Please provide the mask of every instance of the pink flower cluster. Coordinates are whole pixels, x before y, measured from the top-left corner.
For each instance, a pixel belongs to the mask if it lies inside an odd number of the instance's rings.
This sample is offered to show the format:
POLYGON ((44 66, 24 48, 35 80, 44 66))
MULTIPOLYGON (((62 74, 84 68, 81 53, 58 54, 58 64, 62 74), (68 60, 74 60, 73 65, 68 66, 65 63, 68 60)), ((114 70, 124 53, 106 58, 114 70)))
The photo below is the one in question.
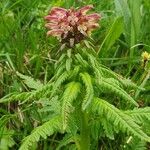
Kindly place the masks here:
POLYGON ((48 30, 47 35, 58 37, 62 43, 67 43, 70 47, 74 46, 74 44, 78 43, 85 38, 85 37, 90 35, 91 31, 99 26, 98 22, 100 18, 100 15, 96 13, 90 14, 88 14, 86 13, 94 7, 91 5, 87 5, 89 6, 85 6, 77 10, 73 8, 69 9, 68 10, 60 7, 53 7, 49 13, 49 15, 44 18, 48 21, 47 22, 45 26, 49 29, 48 30))

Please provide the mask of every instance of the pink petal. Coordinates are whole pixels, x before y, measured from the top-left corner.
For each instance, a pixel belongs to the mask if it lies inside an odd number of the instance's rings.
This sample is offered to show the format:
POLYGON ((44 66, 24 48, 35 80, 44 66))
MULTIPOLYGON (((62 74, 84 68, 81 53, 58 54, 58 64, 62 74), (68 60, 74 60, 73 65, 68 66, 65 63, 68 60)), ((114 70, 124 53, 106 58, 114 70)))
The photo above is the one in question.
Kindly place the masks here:
POLYGON ((45 16, 44 19, 45 19, 52 22, 57 22, 58 21, 58 17, 56 17, 48 15, 49 16, 45 16))
POLYGON ((61 13, 57 13, 50 16, 52 16, 56 17, 60 19, 62 19, 68 16, 66 15, 68 14, 64 14, 60 12, 61 13))
POLYGON ((54 23, 49 23, 45 24, 45 27, 49 29, 58 29, 59 28, 58 24, 54 23))
POLYGON ((85 17, 80 17, 77 24, 80 24, 78 25, 88 22, 87 18, 84 16, 85 17))
POLYGON ((94 5, 88 5, 86 6, 85 6, 81 8, 78 10, 81 14, 85 14, 94 7, 92 6, 94 5))
POLYGON ((59 26, 64 26, 69 25, 69 22, 66 20, 62 20, 59 24, 61 25, 59 26))
POLYGON ((52 15, 59 15, 57 14, 62 15, 63 15, 63 16, 67 14, 65 13, 69 12, 65 9, 60 7, 53 7, 50 12, 49 14, 52 15))
POLYGON ((70 45, 74 45, 76 38, 78 38, 78 34, 84 34, 81 36, 88 36, 88 32, 89 33, 94 29, 100 26, 99 25, 98 23, 97 23, 100 18, 100 15, 96 13, 86 15, 87 12, 93 8, 93 6, 92 5, 88 5, 84 7, 81 7, 83 8, 77 10, 73 8, 67 9, 62 8, 58 7, 53 7, 50 12, 48 16, 47 16, 44 18, 48 21, 47 22, 45 26, 49 30, 47 33, 47 35, 55 36, 56 37, 60 39, 60 40, 66 38, 70 39, 70 45), (75 36, 75 40, 71 39, 70 34, 74 36, 75 36))
POLYGON ((70 15, 69 17, 68 15, 67 21, 73 26, 78 22, 78 18, 74 15, 70 15))
POLYGON ((90 24, 87 26, 88 30, 92 30, 100 26, 98 25, 100 24, 96 23, 94 24, 90 24))
POLYGON ((63 31, 64 30, 58 29, 55 29, 53 30, 47 32, 48 37, 50 35, 60 37, 62 35, 63 31))
POLYGON ((86 32, 87 30, 87 26, 85 25, 80 25, 76 28, 78 28, 78 32, 79 30, 83 35, 87 36, 86 32))
POLYGON ((92 14, 88 15, 86 15, 86 18, 89 20, 99 20, 101 16, 99 14, 95 13, 92 14))

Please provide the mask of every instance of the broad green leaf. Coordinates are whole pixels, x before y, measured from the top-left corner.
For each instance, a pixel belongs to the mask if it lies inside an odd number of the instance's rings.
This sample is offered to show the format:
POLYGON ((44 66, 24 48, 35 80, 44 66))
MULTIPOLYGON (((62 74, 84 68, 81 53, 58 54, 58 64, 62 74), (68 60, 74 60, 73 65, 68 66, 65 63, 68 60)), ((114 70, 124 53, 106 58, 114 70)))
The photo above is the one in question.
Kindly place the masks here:
POLYGON ((126 0, 116 0, 114 1, 115 3, 115 7, 117 14, 118 18, 120 16, 121 17, 122 15, 124 22, 124 24, 126 40, 128 41, 129 44, 130 42, 130 37, 129 39, 131 29, 131 25, 130 20, 131 22, 130 18, 131 20, 131 14, 128 4, 126 0))
POLYGON ((99 51, 103 50, 105 50, 105 52, 107 52, 119 37, 120 35, 123 31, 123 18, 121 17, 120 17, 116 18, 116 19, 109 30, 106 36, 101 45, 99 50, 98 49, 98 53, 102 53, 99 51))

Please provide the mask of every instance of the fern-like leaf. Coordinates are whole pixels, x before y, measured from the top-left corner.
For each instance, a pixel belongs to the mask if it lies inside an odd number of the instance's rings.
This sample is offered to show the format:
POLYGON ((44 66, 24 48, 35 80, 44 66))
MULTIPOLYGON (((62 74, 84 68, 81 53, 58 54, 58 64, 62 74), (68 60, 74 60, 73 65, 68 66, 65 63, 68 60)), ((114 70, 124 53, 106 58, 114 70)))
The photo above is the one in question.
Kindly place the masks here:
POLYGON ((102 65, 99 66, 99 71, 100 69, 103 74, 103 76, 110 78, 111 77, 112 79, 112 77, 117 80, 126 88, 131 88, 136 89, 143 90, 145 89, 138 86, 132 81, 129 79, 127 79, 123 77, 120 75, 119 75, 111 70, 102 65))
POLYGON ((119 75, 111 70, 105 66, 101 64, 99 64, 95 57, 91 56, 93 55, 88 55, 88 57, 93 68, 97 73, 97 69, 99 73, 101 73, 102 76, 106 78, 113 78, 117 80, 126 88, 129 88, 127 87, 131 88, 143 90, 145 89, 138 86, 129 79, 124 78, 120 75, 119 75))
POLYGON ((87 61, 83 59, 83 58, 79 53, 75 55, 76 59, 80 65, 81 65, 86 68, 89 66, 87 61))
POLYGON ((12 146, 14 146, 15 142, 12 137, 14 133, 14 130, 8 129, 5 127, 4 128, 0 128, 0 140, 1 138, 0 143, 0 150, 7 150, 11 149, 12 146))
POLYGON ((40 89, 43 85, 38 79, 37 81, 33 79, 33 78, 22 74, 18 72, 15 73, 18 75, 22 80, 23 78, 23 81, 29 88, 34 89, 40 89))
POLYGON ((74 142, 73 136, 70 134, 66 134, 62 140, 60 142, 57 148, 55 149, 58 150, 59 150, 63 147, 72 142, 74 142))
POLYGON ((26 137, 25 137, 21 146, 19 149, 20 150, 29 150, 33 143, 38 142, 40 140, 40 136, 41 137, 45 139, 48 137, 46 136, 49 136, 53 134, 54 132, 62 130, 61 129, 61 118, 57 116, 53 118, 47 122, 40 126, 34 129, 32 133, 26 137))
POLYGON ((61 54, 61 55, 57 61, 54 66, 55 69, 60 68, 60 64, 61 65, 65 62, 66 56, 66 54, 61 54))
POLYGON ((68 58, 66 61, 66 70, 69 71, 71 70, 72 58, 68 58))
POLYGON ((101 119, 101 123, 103 127, 105 133, 108 138, 114 140, 114 136, 113 125, 109 122, 105 119, 107 118, 102 117, 101 119))
POLYGON ((148 150, 146 147, 146 142, 144 141, 139 140, 141 139, 135 138, 134 138, 130 136, 125 145, 124 146, 124 150, 148 150))
POLYGON ((54 77, 57 78, 62 74, 63 74, 66 68, 65 64, 64 63, 60 65, 56 70, 54 77))
POLYGON ((145 89, 136 85, 134 82, 129 79, 123 78, 120 80, 125 87, 128 88, 138 89, 144 91, 145 89))
POLYGON ((72 79, 73 77, 75 80, 80 70, 80 66, 75 66, 73 70, 71 72, 69 78, 72 79))
POLYGON ((78 95, 80 91, 81 85, 79 82, 73 82, 75 81, 71 82, 68 84, 67 85, 67 86, 64 92, 62 99, 63 99, 62 112, 63 126, 63 130, 65 130, 67 126, 67 122, 69 117, 70 112, 73 111, 73 107, 72 105, 74 98, 75 100, 78 95))
POLYGON ((129 132, 136 136, 142 140, 144 140, 150 142, 150 137, 142 131, 139 125, 134 122, 132 118, 118 109, 114 106, 110 104, 104 100, 99 98, 95 98, 94 101, 93 105, 93 109, 92 109, 93 111, 98 113, 100 115, 105 115, 108 120, 112 122, 113 122, 114 126, 117 126, 120 130, 124 131, 129 132))
POLYGON ((20 93, 12 93, 7 95, 0 99, 0 103, 3 103, 15 101, 22 101, 26 99, 33 94, 31 93, 33 92, 24 92, 20 93))
POLYGON ((124 112, 133 118, 133 119, 140 122, 144 122, 144 120, 149 120, 150 122, 150 107, 146 107, 144 108, 138 108, 131 110, 126 111, 124 112))
POLYGON ((114 93, 118 96, 119 96, 125 100, 129 100, 128 101, 136 106, 138 106, 138 104, 131 96, 126 93, 126 91, 124 91, 121 87, 120 88, 118 84, 115 83, 118 83, 113 81, 116 79, 111 78, 113 79, 109 78, 110 79, 105 78, 101 78, 101 80, 98 80, 101 82, 97 82, 96 80, 96 86, 97 84, 99 88, 103 88, 109 91, 114 93))
POLYGON ((51 92, 51 96, 49 97, 53 97, 57 90, 60 85, 69 77, 69 73, 65 72, 64 73, 60 75, 56 81, 56 83, 55 81, 51 92))
POLYGON ((80 75, 84 84, 85 84, 86 90, 86 94, 82 104, 82 109, 84 110, 88 107, 92 100, 94 95, 94 89, 93 91, 92 81, 90 75, 86 72, 82 73, 80 73, 80 75))
POLYGON ((100 119, 93 119, 91 123, 90 124, 91 136, 94 140, 98 140, 101 136, 103 132, 103 129, 100 119))

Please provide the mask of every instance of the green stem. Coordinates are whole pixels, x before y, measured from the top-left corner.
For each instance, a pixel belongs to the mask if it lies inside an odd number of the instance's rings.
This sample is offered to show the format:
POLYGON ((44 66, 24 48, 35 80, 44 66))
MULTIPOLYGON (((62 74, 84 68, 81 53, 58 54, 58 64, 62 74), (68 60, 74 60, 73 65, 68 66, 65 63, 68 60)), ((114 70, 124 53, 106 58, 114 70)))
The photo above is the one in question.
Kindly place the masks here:
POLYGON ((80 139, 81 137, 80 142, 80 150, 90 150, 90 136, 88 122, 88 113, 86 112, 81 112, 81 130, 80 139))

